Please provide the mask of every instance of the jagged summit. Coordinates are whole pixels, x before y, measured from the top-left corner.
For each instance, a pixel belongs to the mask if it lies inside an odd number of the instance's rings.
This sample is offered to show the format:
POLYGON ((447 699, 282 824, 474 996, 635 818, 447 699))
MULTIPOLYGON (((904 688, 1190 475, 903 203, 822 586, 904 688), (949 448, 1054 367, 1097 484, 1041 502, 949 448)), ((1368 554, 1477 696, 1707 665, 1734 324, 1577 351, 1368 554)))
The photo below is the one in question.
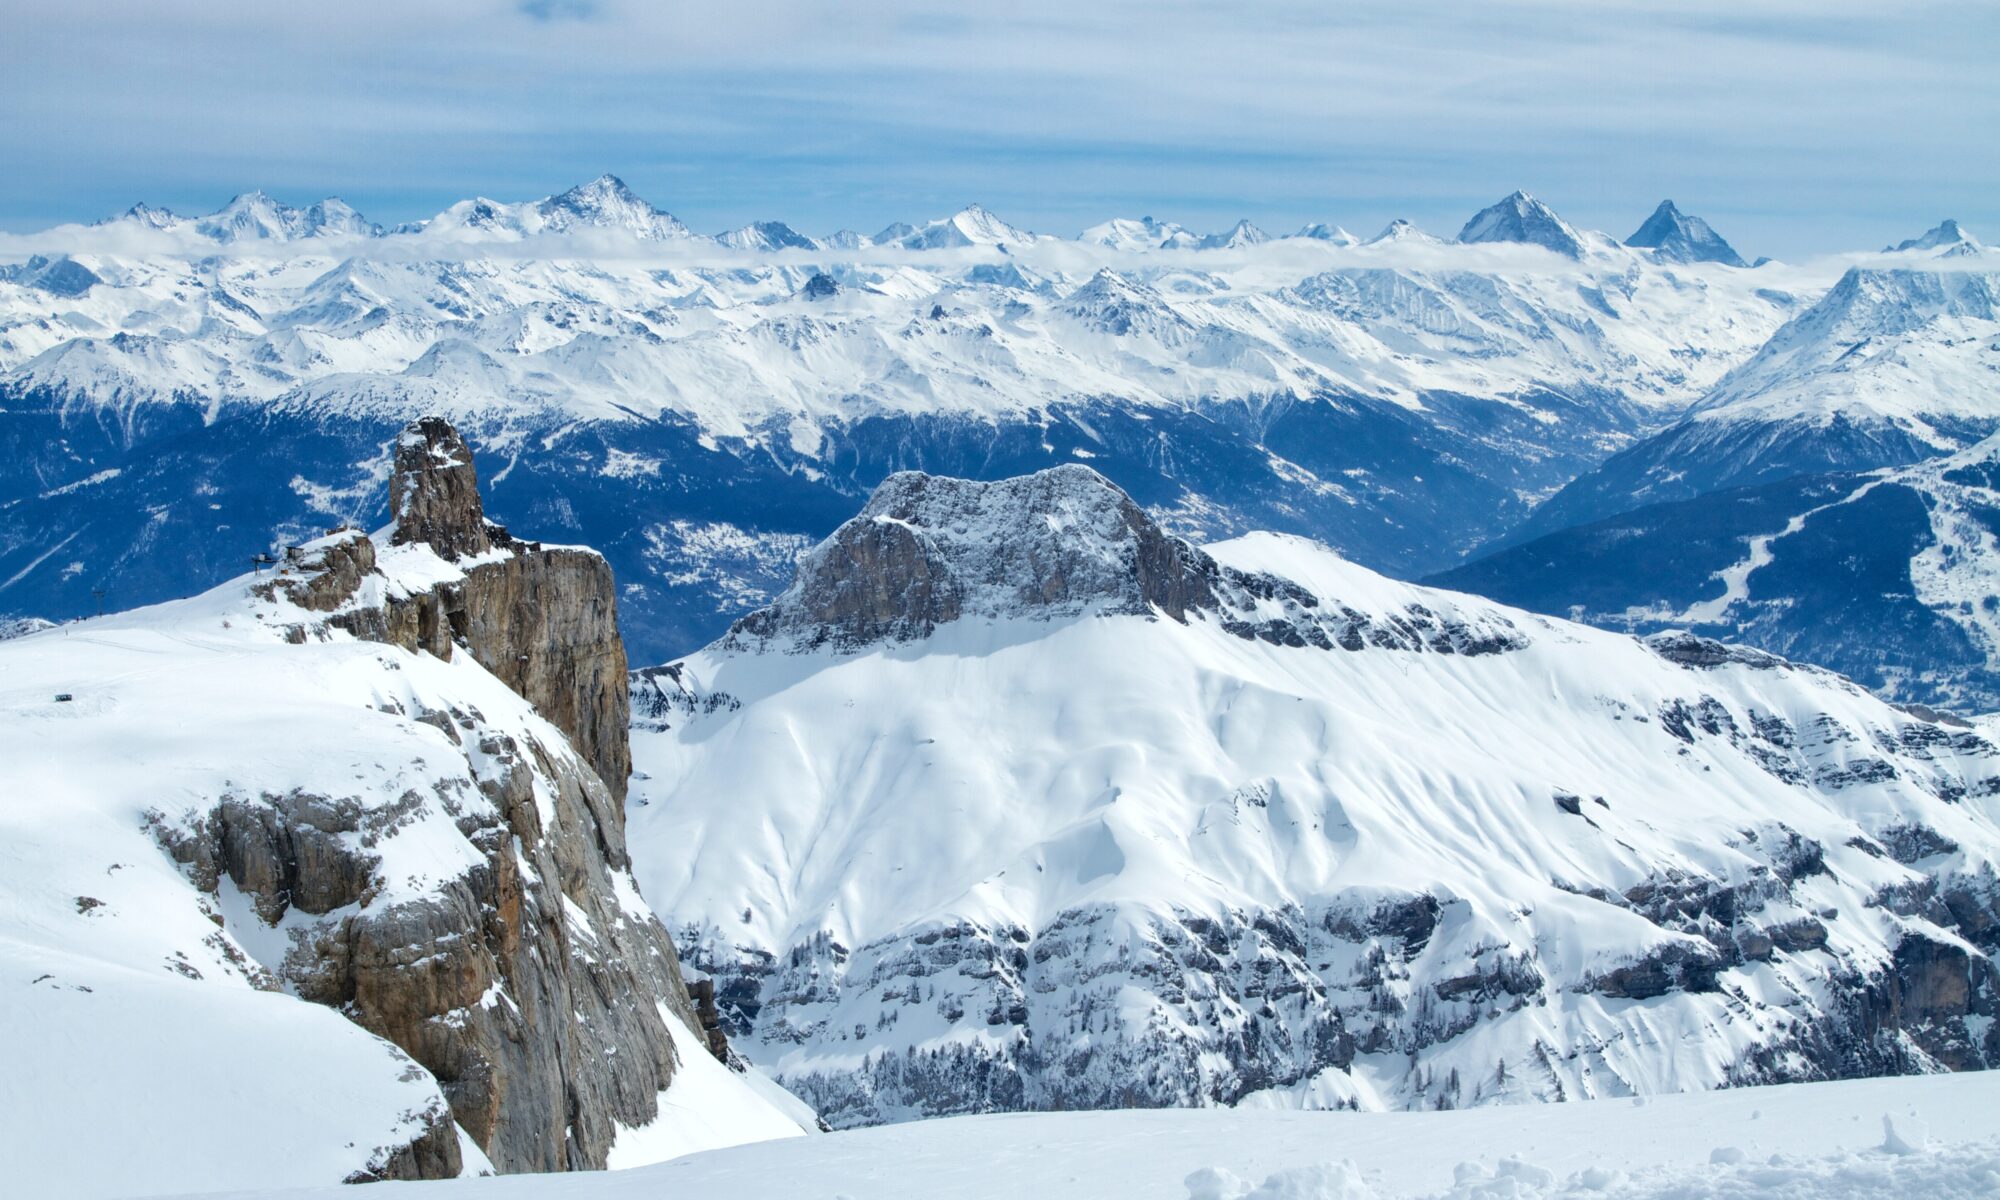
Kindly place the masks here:
POLYGON ((1745 260, 1701 218, 1682 213, 1670 199, 1663 201, 1637 231, 1625 240, 1628 246, 1654 250, 1657 259, 1674 262, 1715 262, 1737 267, 1747 267, 1745 260))
POLYGON ((1138 614, 1157 609, 1180 620, 1190 608, 1213 604, 1214 562, 1180 540, 1169 538, 1124 492, 1088 466, 1065 465, 992 484, 902 471, 879 484, 862 511, 804 557, 792 587, 771 607, 738 621, 730 636, 766 638, 787 633, 809 643, 829 642, 842 647, 920 639, 942 624, 967 617, 1048 619, 1099 608, 1138 614))
MULTIPOLYGON (((192 228, 202 236, 224 244, 246 241, 288 241, 319 237, 374 237, 382 231, 341 199, 330 197, 301 208, 280 202, 258 189, 236 196, 220 210, 195 220, 192 228)), ((130 219, 153 228, 168 228, 180 222, 169 214, 137 205, 127 214, 130 219)))
POLYGON ((59 297, 77 297, 87 294, 91 288, 103 282, 99 276, 66 254, 53 259, 35 254, 22 263, 9 266, 0 266, 0 280, 25 285, 59 297))
POLYGON ((1469 624, 1425 610, 1369 616, 1338 605, 1327 605, 1288 579, 1229 568, 1198 547, 1167 533, 1119 487, 1090 467, 1068 464, 993 483, 900 471, 880 484, 860 513, 801 558, 794 583, 774 604, 735 623, 723 644, 746 649, 857 650, 874 644, 922 640, 941 626, 964 619, 1049 621, 1084 616, 1162 617, 1184 624, 1198 616, 1216 619, 1229 634, 1286 645, 1357 650, 1369 645, 1475 654, 1514 649, 1526 644, 1505 621, 1469 624))
POLYGON ((1185 329, 1185 324, 1157 291, 1108 268, 1100 268, 1090 280, 1070 293, 1063 303, 1063 310, 1094 329, 1121 338, 1139 331, 1168 336, 1170 330, 1185 329))
POLYGON ((819 301, 834 298, 840 291, 840 285, 834 277, 822 271, 812 275, 801 287, 798 294, 803 298, 810 301, 819 301))
POLYGON ((1917 238, 1908 239, 1884 250, 1889 253, 1914 252, 1941 252, 1939 256, 1959 256, 1977 253, 1984 248, 1981 242, 1954 219, 1947 219, 1917 238))
POLYGON ((1511 242, 1538 245, 1572 258, 1580 258, 1583 253, 1583 242, 1578 232, 1545 204, 1524 191, 1518 191, 1474 215, 1461 230, 1457 240, 1467 244, 1502 242, 1511 242))
POLYGON ((390 485, 391 511, 394 521, 391 544, 426 543, 447 560, 475 557, 512 541, 504 529, 485 520, 471 451, 453 426, 443 418, 432 416, 411 423, 397 439, 390 485))
POLYGON ((689 236, 689 231, 681 222, 640 197, 617 176, 607 173, 558 195, 547 198, 534 206, 542 220, 541 231, 562 233, 581 228, 622 229, 647 238, 676 238, 689 236))
POLYGON ((1240 219, 1230 230, 1207 235, 1198 242, 1201 249, 1232 249, 1263 244, 1270 240, 1269 235, 1247 219, 1240 219))
POLYGON ((134 204, 123 213, 96 221, 95 225, 129 224, 152 229, 169 229, 185 223, 187 219, 166 208, 139 202, 134 204))

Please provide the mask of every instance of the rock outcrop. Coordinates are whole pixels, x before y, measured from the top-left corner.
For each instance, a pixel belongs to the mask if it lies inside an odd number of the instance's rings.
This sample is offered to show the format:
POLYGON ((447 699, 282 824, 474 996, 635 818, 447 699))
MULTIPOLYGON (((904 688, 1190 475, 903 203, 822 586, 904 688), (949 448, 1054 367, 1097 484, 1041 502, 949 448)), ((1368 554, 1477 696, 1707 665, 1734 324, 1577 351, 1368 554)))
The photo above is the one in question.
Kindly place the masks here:
POLYGON ((398 796, 232 795, 189 819, 160 818, 154 832, 202 890, 217 894, 225 880, 291 942, 280 961, 261 963, 272 984, 333 1007, 401 1048, 439 1081, 451 1112, 416 1144, 388 1151, 375 1178, 424 1178, 459 1172, 455 1120, 503 1172, 602 1168, 618 1127, 648 1124, 682 1054, 711 1052, 711 1045, 676 1047, 665 1013, 702 1029, 668 934, 638 899, 628 873, 622 801, 630 766, 626 672, 609 569, 594 552, 519 541, 484 518, 467 446, 443 420, 414 423, 398 441, 393 486, 396 520, 383 538, 343 529, 296 550, 275 577, 254 588, 300 644, 350 635, 450 661, 464 651, 563 734, 549 738, 532 721, 503 728, 473 705, 410 708, 414 698, 379 703, 439 730, 465 761, 398 796), (462 839, 469 866, 431 879, 404 878, 384 867, 396 838, 462 839))
POLYGON ((861 512, 801 559, 794 584, 775 603, 736 622, 726 642, 737 647, 854 650, 877 643, 914 641, 960 619, 1047 621, 1087 615, 1148 615, 1180 622, 1212 618, 1236 636, 1279 644, 1357 650, 1370 646, 1467 654, 1493 653, 1525 645, 1518 630, 1502 620, 1469 623, 1417 606, 1384 618, 1321 599, 1288 579, 1230 568, 1189 542, 1168 534, 1122 490, 1088 466, 1068 465, 991 483, 902 471, 878 486, 861 512))
POLYGON ((378 547, 358 530, 338 531, 293 553, 296 571, 282 582, 288 597, 301 607, 332 615, 334 623, 360 636, 449 659, 459 646, 525 698, 568 736, 620 803, 630 774, 627 662, 617 626, 616 594, 609 566, 595 551, 519 540, 485 518, 470 450, 448 422, 428 417, 409 426, 397 441, 391 485, 393 522, 387 544, 419 555, 433 554, 452 566, 433 586, 414 589, 384 588, 364 595, 364 585, 378 569, 378 547))

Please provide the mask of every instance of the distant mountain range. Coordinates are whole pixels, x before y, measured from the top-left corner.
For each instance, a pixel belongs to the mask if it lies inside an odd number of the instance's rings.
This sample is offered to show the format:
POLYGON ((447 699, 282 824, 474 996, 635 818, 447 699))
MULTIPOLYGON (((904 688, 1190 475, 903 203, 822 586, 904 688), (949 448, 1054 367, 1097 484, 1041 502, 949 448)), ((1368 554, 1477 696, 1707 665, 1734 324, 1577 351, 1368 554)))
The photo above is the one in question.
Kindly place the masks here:
MULTIPOLYGON (((1206 540, 1264 527, 1318 538, 1366 565, 1413 577, 1634 509, 1794 476, 1899 467, 1958 451, 1994 431, 1991 253, 1954 222, 1855 260, 1750 268, 1708 224, 1664 202, 1627 241, 1575 227, 1526 192, 1505 197, 1445 240, 1398 221, 1367 241, 1326 223, 1274 238, 1247 221, 1207 234, 1150 218, 1104 222, 1072 241, 1021 230, 977 205, 926 224, 815 237, 773 220, 706 238, 607 175, 541 201, 462 200, 428 221, 384 229, 335 199, 295 208, 257 192, 195 219, 140 205, 109 221, 36 234, 0 277, 0 616, 58 618, 163 599, 334 520, 380 521, 380 449, 407 418, 439 411, 465 425, 504 515, 605 549, 625 581, 625 632, 642 657, 663 658, 704 642, 780 586, 798 549, 830 531, 881 478, 902 467, 988 479, 1078 461, 1102 470, 1175 529, 1206 540)), ((1586 589, 1593 566, 1564 567, 1586 589)))

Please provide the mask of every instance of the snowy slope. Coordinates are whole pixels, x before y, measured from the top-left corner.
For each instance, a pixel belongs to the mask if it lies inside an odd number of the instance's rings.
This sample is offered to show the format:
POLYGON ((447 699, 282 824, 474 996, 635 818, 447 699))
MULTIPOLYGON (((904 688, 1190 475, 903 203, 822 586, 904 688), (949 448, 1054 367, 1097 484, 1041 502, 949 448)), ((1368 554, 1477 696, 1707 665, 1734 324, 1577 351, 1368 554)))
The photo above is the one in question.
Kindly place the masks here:
POLYGON ((676 919, 679 944, 737 1011, 738 1046, 840 1125, 982 1110, 1215 1103, 1269 1088, 1298 1104, 1404 1108, 1657 1093, 1780 1079, 1979 1065, 1993 1059, 1991 930, 2000 752, 1980 733, 1917 720, 1827 673, 1688 639, 1649 643, 1383 579, 1303 540, 1259 534, 1198 552, 1167 537, 1091 471, 1071 468, 993 486, 898 475, 840 533, 804 557, 794 589, 701 654, 640 677, 630 829, 642 884, 676 919))
MULTIPOLYGON (((2000 1186, 2000 1147, 1990 1115, 2000 1098, 2000 1075, 1969 1075, 1786 1086, 1709 1094, 1464 1112, 1379 1114, 1236 1111, 1079 1113, 967 1117, 851 1132, 796 1142, 698 1155, 646 1170, 563 1180, 511 1179, 428 1184, 399 1189, 421 1200, 538 1199, 635 1200, 662 1195, 849 1196, 871 1200, 1082 1200, 1236 1200, 1368 1200, 1423 1196, 1470 1200, 1533 1200, 1544 1197, 1792 1197, 1801 1200, 1974 1200, 2000 1186)), ((287 1200, 345 1195, 330 1190, 285 1194, 287 1200)))
POLYGON ((1818 301, 1783 326, 1751 357, 1733 369, 1677 423, 1613 456, 1554 496, 1514 535, 1551 532, 1654 503, 1809 473, 1901 466, 1966 447, 2000 427, 2000 275, 1987 268, 1926 266, 1851 267, 1818 301))
POLYGON ((1434 581, 1541 611, 1639 632, 1683 626, 1832 667, 1894 699, 1976 714, 2000 708, 2000 531, 2000 435, 1958 452, 1902 468, 1812 475, 1650 506, 1524 543, 1436 577, 1434 581))
MULTIPOLYGON (((462 933, 432 943, 424 917, 506 877, 513 907, 571 948, 578 979, 624 980, 625 967, 597 961, 643 947, 654 919, 623 867, 596 866, 554 845, 572 821, 577 780, 596 780, 559 730, 464 652, 449 661, 346 635, 269 588, 270 576, 241 578, 192 599, 0 641, 0 993, 9 1046, 0 1113, 9 1185, 23 1194, 104 1195, 335 1182, 352 1175, 434 1175, 446 1153, 470 1172, 487 1166, 479 1144, 457 1125, 437 1078, 396 1046, 307 997, 341 989, 326 973, 347 973, 353 1014, 395 1024, 487 969, 470 953, 432 993, 398 994, 391 979, 423 964, 379 962, 364 942, 343 965, 328 957, 371 920, 398 929, 408 955, 445 954, 462 933), (267 879, 254 848, 259 828, 291 849, 289 874, 267 879), (507 831, 520 795, 541 815, 507 831), (368 867, 358 881, 341 868, 349 858, 368 867), (204 858, 212 834, 225 861, 204 858)), ((647 1129, 619 1130, 613 1152, 629 1162, 799 1132, 799 1125, 718 1063, 667 1009, 680 1064, 647 1129)), ((421 544, 384 549, 380 590, 411 595, 464 574, 421 544)), ((475 1005, 430 1018, 460 1028, 540 1010, 534 981, 495 979, 475 1005)), ((596 1098, 573 1086, 571 1121, 600 1121, 596 1098)), ((536 1029, 513 1037, 532 1044, 566 1018, 542 1011, 536 1029)), ((599 1047, 630 1045, 610 1020, 592 1031, 599 1047)), ((452 1102, 483 1109, 481 1089, 462 1080, 452 1102)), ((522 1098, 551 1081, 507 1075, 522 1098)), ((450 1039, 440 1032, 421 1036, 439 1054, 450 1039)))

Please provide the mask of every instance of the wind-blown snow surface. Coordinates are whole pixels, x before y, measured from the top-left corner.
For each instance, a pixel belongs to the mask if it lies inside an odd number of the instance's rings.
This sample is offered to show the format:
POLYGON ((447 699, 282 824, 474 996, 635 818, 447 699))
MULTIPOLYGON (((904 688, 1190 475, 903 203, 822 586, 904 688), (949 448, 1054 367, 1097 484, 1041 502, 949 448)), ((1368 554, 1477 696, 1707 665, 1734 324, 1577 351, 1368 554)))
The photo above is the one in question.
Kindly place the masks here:
POLYGON ((450 415, 479 452, 496 514, 603 549, 630 590, 621 602, 629 641, 653 659, 701 645, 784 584, 787 544, 824 536, 890 471, 906 468, 993 478, 1087 460, 1186 531, 1210 539, 1268 527, 1310 534, 1388 570, 1439 570, 1525 516, 1531 504, 1699 397, 1833 277, 1826 270, 1673 264, 1592 234, 1575 255, 1504 239, 1463 246, 1407 235, 1365 246, 1311 232, 1265 241, 1246 228, 1205 240, 1157 223, 1115 223, 1083 242, 1031 235, 978 208, 870 238, 807 239, 770 224, 717 240, 699 238, 610 178, 537 202, 466 201, 422 226, 386 232, 253 195, 200 222, 141 212, 102 225, 1 240, 0 350, 0 614, 60 618, 155 601, 232 574, 282 530, 382 520, 379 447, 413 416, 450 415), (681 532, 728 526, 748 551, 708 564, 681 532))
MULTIPOLYGON (((11 1194, 84 1196, 325 1183, 380 1167, 386 1154, 450 1117, 436 1080, 402 1052, 330 1010, 279 990, 286 956, 306 929, 423 896, 486 860, 463 831, 494 807, 480 787, 507 770, 506 737, 527 753, 583 768, 561 733, 465 653, 450 662, 340 635, 293 646, 283 629, 315 615, 251 594, 247 577, 192 599, 0 641, 0 1028, 7 1030, 0 1130, 11 1194), (361 815, 359 833, 331 834, 380 857, 376 885, 357 902, 314 917, 294 908, 272 927, 224 874, 214 900, 190 881, 156 837, 227 799, 301 794, 350 799, 361 815), (448 719, 469 732, 447 737, 448 719)), ((799 1129, 708 1057, 700 1039, 683 1042, 683 1073, 663 1095, 659 1131, 633 1134, 640 1160, 799 1129), (696 1123, 669 1119, 687 1109, 706 1114, 696 1123)), ((422 547, 399 547, 412 588, 452 568, 422 547)), ((620 920, 650 919, 628 877, 619 885, 620 920)), ((485 1164, 477 1146, 459 1134, 469 1170, 485 1164)), ((591 932, 580 909, 567 915, 578 938, 591 932)), ((497 986, 482 1003, 515 1003, 497 986)))
MULTIPOLYGON (((1224 565, 1292 582, 1308 599, 1258 601, 1237 616, 1013 615, 955 581, 982 578, 981 529, 1075 588, 1084 563, 1128 554, 1073 488, 1062 505, 984 524, 956 501, 893 518, 873 504, 857 522, 900 520, 916 535, 931 593, 966 597, 966 615, 914 640, 820 650, 793 617, 738 627, 781 631, 775 640, 738 635, 647 679, 662 695, 637 733, 629 832, 645 890, 674 917, 686 961, 713 974, 738 1015, 736 1045, 840 1125, 979 1110, 1210 1103, 1267 1090, 1291 1103, 1396 1108, 1657 1093, 1777 1079, 1977 1065, 1992 1059, 1990 965, 1934 897, 1992 909, 2000 758, 1985 737, 1913 719, 1828 673, 1688 640, 1648 644, 1464 597, 1391 582, 1300 539, 1260 534, 1209 548, 1224 565)), ((825 595, 868 596, 862 577, 825 595)))
MULTIPOLYGON (((393 1186, 397 1195, 434 1200, 639 1200, 668 1195, 849 1196, 862 1200, 1238 1200, 1365 1200, 1425 1196, 1465 1200, 1534 1200, 1541 1197, 1696 1198, 1976 1200, 2000 1190, 2000 1145, 1992 1115, 2000 1102, 2000 1074, 1782 1086, 1696 1095, 1442 1113, 1307 1113, 1264 1110, 1027 1114, 928 1121, 697 1155, 643 1170, 558 1179, 529 1177, 393 1186)), ((286 1195, 286 1200, 346 1195, 330 1190, 286 1195)))

